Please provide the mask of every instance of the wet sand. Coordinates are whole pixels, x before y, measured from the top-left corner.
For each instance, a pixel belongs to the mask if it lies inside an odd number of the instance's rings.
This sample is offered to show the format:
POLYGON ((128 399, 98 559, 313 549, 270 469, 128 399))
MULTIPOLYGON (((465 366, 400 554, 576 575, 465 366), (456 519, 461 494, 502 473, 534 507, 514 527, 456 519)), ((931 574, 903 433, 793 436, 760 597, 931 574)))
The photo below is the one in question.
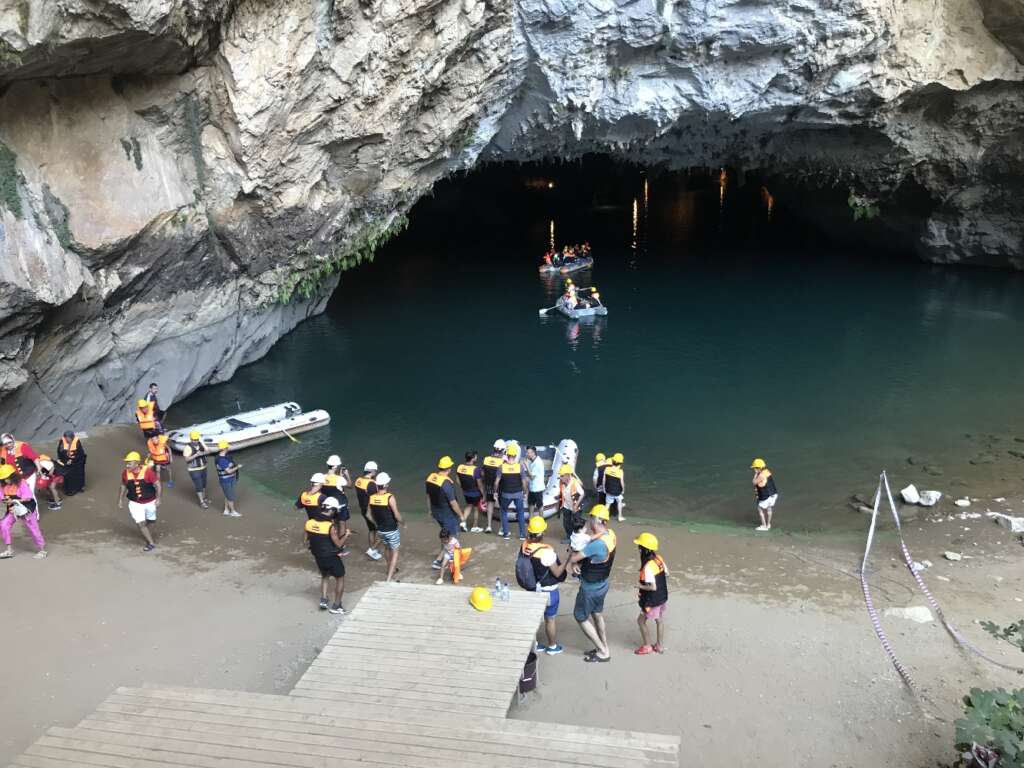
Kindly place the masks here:
MULTIPOLYGON (((959 715, 959 699, 971 686, 1020 686, 1020 678, 960 652, 941 626, 883 618, 896 650, 928 698, 917 701, 901 686, 869 625, 856 575, 863 539, 786 534, 783 506, 774 532, 766 536, 744 529, 628 522, 614 527, 625 545, 617 561, 606 613, 614 658, 608 665, 584 665, 579 659, 585 643, 571 616, 574 586, 564 585, 559 629, 566 654, 541 658, 539 691, 512 715, 533 720, 682 733, 686 764, 836 765, 867 766, 880 761, 911 766, 952 760, 953 720, 959 715), (643 528, 657 532, 672 573, 666 655, 635 658, 635 549, 627 543, 643 528)), ((25 533, 15 528, 16 558, 0 563, 7 585, 3 625, 9 654, 5 680, 9 693, 0 705, 0 763, 21 751, 51 724, 74 725, 117 686, 158 683, 286 693, 342 619, 316 610, 319 579, 303 543, 301 512, 263 490, 258 477, 242 474, 238 520, 198 507, 181 463, 175 487, 166 492, 157 532, 158 551, 147 555, 127 512, 115 509, 121 456, 140 442, 134 428, 103 428, 90 435, 88 489, 41 519, 51 557, 35 562, 25 533)), ((1004 624, 1024 616, 1024 550, 1014 537, 986 519, 944 519, 910 524, 906 533, 915 558, 934 563, 924 576, 951 619, 984 650, 1008 662, 1024 663, 1024 655, 984 634, 974 622, 987 618, 1004 624), (946 548, 970 556, 958 563, 941 559, 946 548)), ((878 608, 926 604, 898 558, 890 531, 876 542, 871 581, 878 608)), ((401 579, 423 583, 436 578, 428 565, 436 549, 436 526, 422 513, 419 499, 400 499, 410 521, 403 535, 401 579)), ((492 584, 497 574, 512 582, 515 542, 464 533, 463 544, 475 547, 466 584, 492 584)), ((354 608, 361 589, 383 575, 383 565, 356 554, 366 547, 361 519, 355 515, 353 553, 347 560, 346 608, 354 608)), ((978 502, 969 510, 1024 508, 1020 489, 1005 502, 978 502)), ((484 643, 467 654, 488 653, 484 643)))

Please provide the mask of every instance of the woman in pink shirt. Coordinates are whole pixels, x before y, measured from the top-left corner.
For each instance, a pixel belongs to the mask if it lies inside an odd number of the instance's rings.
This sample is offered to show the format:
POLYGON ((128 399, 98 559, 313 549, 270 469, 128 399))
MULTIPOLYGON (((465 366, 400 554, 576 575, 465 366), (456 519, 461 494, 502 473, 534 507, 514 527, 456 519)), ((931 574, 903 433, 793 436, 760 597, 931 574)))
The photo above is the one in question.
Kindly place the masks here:
POLYGON ((0 514, 0 536, 7 548, 0 554, 0 559, 13 558, 12 539, 11 533, 16 521, 20 520, 25 526, 38 548, 36 559, 46 558, 45 542, 39 526, 39 515, 31 486, 15 470, 13 466, 7 464, 0 466, 0 490, 2 490, 2 507, 0 514))

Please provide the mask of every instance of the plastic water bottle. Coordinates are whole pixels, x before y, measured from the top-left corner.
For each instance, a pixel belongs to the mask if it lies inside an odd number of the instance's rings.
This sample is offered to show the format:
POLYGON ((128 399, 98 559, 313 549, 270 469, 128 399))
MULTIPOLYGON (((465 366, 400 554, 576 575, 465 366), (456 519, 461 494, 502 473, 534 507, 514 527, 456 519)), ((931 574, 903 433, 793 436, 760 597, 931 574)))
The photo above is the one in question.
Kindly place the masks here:
POLYGON ((495 583, 495 587, 493 595, 495 599, 501 600, 503 599, 502 590, 502 586, 500 577, 496 577, 495 583))
POLYGON ((510 602, 510 591, 507 582, 503 582, 502 587, 502 601, 506 602, 510 602))

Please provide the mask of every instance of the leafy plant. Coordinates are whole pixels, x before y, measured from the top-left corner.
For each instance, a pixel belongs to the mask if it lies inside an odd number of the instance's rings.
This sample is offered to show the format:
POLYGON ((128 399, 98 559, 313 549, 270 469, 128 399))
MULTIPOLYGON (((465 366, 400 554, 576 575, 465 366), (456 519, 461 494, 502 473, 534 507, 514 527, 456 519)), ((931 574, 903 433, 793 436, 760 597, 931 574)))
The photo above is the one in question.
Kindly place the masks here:
POLYGON ((23 210, 19 190, 19 185, 21 178, 16 165, 17 157, 15 153, 0 141, 0 205, 6 208, 18 219, 23 218, 23 210))
POLYGON ((854 221, 858 221, 862 219, 871 220, 880 214, 880 209, 877 199, 858 194, 851 187, 847 202, 850 208, 853 212, 854 221))
MULTIPOLYGON (((401 214, 392 219, 388 224, 377 222, 367 225, 346 245, 336 247, 330 254, 314 257, 313 263, 290 275, 278 292, 278 302, 284 304, 290 302, 296 295, 307 300, 318 291, 325 279, 331 275, 353 268, 365 261, 372 262, 377 250, 408 226, 408 218, 401 214)), ((302 245, 297 250, 297 255, 306 256, 309 252, 308 246, 302 245)))
POLYGON ((982 628, 991 635, 1008 643, 1024 651, 1024 618, 1019 621, 1011 624, 1006 627, 1001 627, 993 622, 989 621, 984 621, 980 623, 982 628))
POLYGON ((1001 688, 994 690, 985 690, 974 688, 964 697, 965 717, 956 721, 956 747, 962 751, 961 757, 963 765, 989 768, 1024 768, 1024 688, 1009 692, 1001 688))

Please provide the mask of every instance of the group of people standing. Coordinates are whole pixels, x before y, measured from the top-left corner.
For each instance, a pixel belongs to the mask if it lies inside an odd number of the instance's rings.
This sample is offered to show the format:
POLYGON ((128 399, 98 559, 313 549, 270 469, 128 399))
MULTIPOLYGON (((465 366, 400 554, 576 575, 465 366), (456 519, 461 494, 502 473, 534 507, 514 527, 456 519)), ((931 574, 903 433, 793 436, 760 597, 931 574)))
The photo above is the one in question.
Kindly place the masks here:
MULTIPOLYGON (((166 487, 173 487, 173 459, 168 436, 162 424, 167 412, 159 406, 159 386, 155 383, 151 383, 144 397, 137 401, 135 417, 146 444, 146 458, 138 451, 131 451, 125 455, 117 506, 122 509, 126 500, 130 517, 137 525, 145 541, 144 552, 152 552, 156 546, 152 531, 162 499, 163 474, 167 475, 166 487)), ((209 456, 214 454, 214 465, 224 500, 223 516, 235 518, 241 517, 235 506, 240 466, 230 453, 230 444, 224 440, 219 441, 215 448, 205 442, 199 432, 193 431, 189 435, 189 443, 182 448, 188 474, 201 508, 206 509, 210 506, 207 490, 209 456)))
POLYGON ((63 505, 63 496, 73 496, 85 489, 86 452, 81 438, 72 431, 65 431, 57 444, 54 459, 48 455, 39 453, 27 442, 16 439, 12 433, 0 434, 0 487, 3 505, 0 509, 0 534, 5 548, 0 554, 0 559, 8 559, 14 556, 12 533, 15 523, 19 522, 25 527, 37 549, 35 559, 44 559, 48 554, 41 528, 39 503, 37 493, 46 492, 50 498, 48 505, 49 511, 59 511, 63 505))

